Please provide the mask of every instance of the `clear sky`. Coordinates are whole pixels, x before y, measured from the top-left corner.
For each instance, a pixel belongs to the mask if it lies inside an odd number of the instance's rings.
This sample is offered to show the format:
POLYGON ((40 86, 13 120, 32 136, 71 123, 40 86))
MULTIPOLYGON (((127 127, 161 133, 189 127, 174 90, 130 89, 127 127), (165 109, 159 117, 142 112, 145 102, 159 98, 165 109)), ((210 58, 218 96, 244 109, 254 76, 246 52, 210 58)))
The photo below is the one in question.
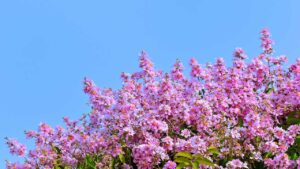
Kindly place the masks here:
POLYGON ((262 27, 269 27, 275 41, 276 54, 286 54, 291 62, 300 56, 300 0, 251 0, 247 1, 235 0, 131 0, 108 1, 94 0, 85 1, 73 0, 0 0, 0 125, 0 168, 4 168, 4 159, 15 160, 9 154, 3 138, 7 136, 16 138, 22 142, 27 142, 23 134, 24 129, 36 129, 40 122, 45 122, 54 126, 62 124, 62 116, 68 116, 76 120, 82 113, 88 112, 87 98, 82 91, 82 82, 84 75, 92 78, 98 86, 117 88, 121 86, 119 75, 123 72, 132 72, 138 70, 138 54, 143 49, 147 51, 157 68, 168 71, 177 58, 183 61, 188 71, 188 60, 194 55, 201 63, 212 62, 218 57, 224 57, 229 64, 234 47, 243 47, 251 58, 260 52, 259 32, 262 27))

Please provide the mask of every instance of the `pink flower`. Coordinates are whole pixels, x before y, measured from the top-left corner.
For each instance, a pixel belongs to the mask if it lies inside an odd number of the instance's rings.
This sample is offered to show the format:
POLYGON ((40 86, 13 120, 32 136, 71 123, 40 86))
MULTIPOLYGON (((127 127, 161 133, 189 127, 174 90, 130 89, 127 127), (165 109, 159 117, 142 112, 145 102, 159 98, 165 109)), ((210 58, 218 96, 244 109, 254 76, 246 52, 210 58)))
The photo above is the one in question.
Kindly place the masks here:
POLYGON ((126 127, 122 130, 125 132, 130 136, 133 136, 135 133, 133 129, 131 128, 133 127, 126 127))
POLYGON ((173 67, 173 68, 171 72, 171 76, 173 80, 182 80, 184 78, 183 71, 183 67, 182 63, 178 60, 177 60, 173 67))
POLYGON ((297 169, 300 169, 300 156, 296 161, 297 165, 298 165, 297 169))
POLYGON ((25 156, 26 149, 25 145, 22 144, 17 141, 17 140, 9 138, 6 138, 6 143, 8 146, 10 150, 10 153, 14 155, 23 156, 21 157, 25 156))
POLYGON ((25 131, 25 134, 27 138, 32 138, 36 137, 36 133, 37 134, 35 131, 25 131))
POLYGON ((234 160, 229 161, 226 165, 227 168, 234 169, 239 169, 248 168, 247 163, 244 163, 238 159, 234 159, 234 160))
POLYGON ((268 29, 266 28, 264 28, 261 32, 261 47, 262 47, 265 54, 271 54, 273 49, 272 46, 273 42, 270 38, 270 33, 268 29))
POLYGON ((190 131, 187 129, 185 129, 181 131, 181 135, 186 138, 190 137, 191 135, 190 131))
POLYGON ((13 163, 7 162, 6 164, 6 168, 9 169, 30 169, 35 168, 35 167, 28 163, 22 164, 17 163, 13 163))
POLYGON ((236 48, 234 52, 234 57, 237 58, 242 59, 246 59, 247 57, 247 56, 242 48, 236 48))
POLYGON ((195 58, 193 58, 190 60, 190 64, 192 68, 192 69, 190 73, 192 77, 200 78, 199 77, 201 76, 202 70, 200 66, 195 58))
POLYGON ((155 120, 151 120, 147 123, 149 123, 149 128, 154 131, 157 132, 166 132, 168 130, 168 126, 166 122, 158 120, 153 119, 155 120))
POLYGON ((284 137, 286 133, 282 128, 276 127, 274 130, 274 136, 278 139, 282 141, 284 140, 284 137))
POLYGON ((176 164, 176 163, 172 161, 168 161, 164 166, 163 169, 175 169, 177 165, 176 164))
POLYGON ((296 165, 296 163, 294 161, 290 160, 289 159, 287 154, 283 153, 277 155, 273 158, 275 159, 271 159, 269 158, 264 160, 264 164, 269 168, 282 168, 291 169, 295 167, 296 165))
POLYGON ((153 70, 153 64, 148 57, 147 53, 144 51, 142 51, 140 55, 140 64, 139 66, 146 71, 150 71, 153 70))
POLYGON ((140 168, 150 169, 154 167, 156 165, 162 160, 166 159, 167 157, 163 149, 154 145, 140 144, 142 145, 137 146, 133 148, 133 155, 134 161, 137 165, 139 169, 140 168))
POLYGON ((174 143, 172 138, 168 136, 162 139, 163 147, 167 150, 173 150, 174 143))

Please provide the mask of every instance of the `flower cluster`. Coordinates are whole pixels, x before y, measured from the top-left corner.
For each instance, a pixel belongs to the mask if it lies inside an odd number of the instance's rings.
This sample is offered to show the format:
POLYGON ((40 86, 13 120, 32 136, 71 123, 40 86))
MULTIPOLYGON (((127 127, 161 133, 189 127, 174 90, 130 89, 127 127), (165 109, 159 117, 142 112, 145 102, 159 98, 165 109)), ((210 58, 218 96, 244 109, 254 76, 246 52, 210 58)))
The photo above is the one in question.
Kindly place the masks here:
POLYGON ((270 38, 270 33, 268 29, 266 28, 262 30, 261 33, 262 36, 261 37, 262 43, 261 44, 262 49, 263 47, 264 53, 268 54, 272 53, 273 49, 272 46, 273 42, 270 38))
POLYGON ((18 140, 6 138, 7 142, 6 140, 6 143, 8 146, 10 150, 10 153, 14 155, 23 156, 25 155, 26 148, 25 145, 22 144, 17 141, 18 140))
POLYGON ((123 84, 120 90, 100 89, 90 79, 84 78, 84 91, 89 97, 91 112, 83 115, 79 120, 72 121, 68 118, 63 118, 66 126, 53 128, 45 123, 40 124, 37 131, 26 131, 26 136, 35 140, 35 148, 26 152, 24 146, 11 139, 6 140, 11 152, 10 153, 25 157, 23 164, 7 162, 7 169, 25 169, 38 168, 42 169, 61 168, 124 168, 129 169, 138 168, 142 169, 159 168, 169 169, 180 168, 255 168, 259 167, 274 168, 300 168, 300 59, 286 69, 283 65, 286 60, 286 56, 272 57, 273 46, 269 31, 265 28, 261 33, 262 46, 263 52, 248 62, 246 60, 247 56, 241 48, 237 48, 234 53, 233 63, 231 67, 225 65, 224 60, 220 58, 213 64, 200 65, 194 57, 190 61, 190 77, 184 76, 182 63, 177 59, 170 73, 164 73, 156 70, 146 53, 142 52, 140 58, 141 71, 131 74, 123 72, 121 76, 123 84))
POLYGON ((241 162, 239 159, 235 159, 230 161, 226 164, 226 168, 227 167, 231 169, 247 168, 248 168, 246 163, 241 162))

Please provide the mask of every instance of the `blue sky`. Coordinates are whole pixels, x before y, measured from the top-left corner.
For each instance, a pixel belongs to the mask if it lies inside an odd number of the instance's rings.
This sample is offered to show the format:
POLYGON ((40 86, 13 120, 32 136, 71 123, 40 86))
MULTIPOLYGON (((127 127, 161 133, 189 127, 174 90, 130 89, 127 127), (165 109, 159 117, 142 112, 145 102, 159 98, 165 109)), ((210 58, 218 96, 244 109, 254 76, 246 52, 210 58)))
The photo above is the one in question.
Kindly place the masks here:
POLYGON ((111 1, 91 0, 87 1, 65 0, 39 0, 0 0, 0 116, 0 168, 4 168, 4 159, 17 160, 10 156, 4 142, 4 136, 16 138, 22 142, 28 143, 23 134, 24 129, 36 129, 40 122, 45 122, 54 126, 62 124, 62 117, 67 116, 77 119, 81 113, 88 112, 87 98, 82 91, 82 82, 84 75, 92 78, 98 86, 117 88, 121 86, 119 75, 123 72, 132 72, 138 70, 138 54, 143 49, 147 51, 157 68, 168 71, 177 58, 183 61, 188 69, 187 62, 192 56, 197 58, 201 63, 212 62, 218 57, 223 57, 229 64, 231 60, 231 55, 235 47, 243 47, 251 58, 260 52, 259 32, 262 27, 269 27, 275 41, 276 54, 287 54, 290 63, 300 56, 300 0, 293 0, 253 0, 249 1, 233 0, 189 0, 143 0, 111 1))

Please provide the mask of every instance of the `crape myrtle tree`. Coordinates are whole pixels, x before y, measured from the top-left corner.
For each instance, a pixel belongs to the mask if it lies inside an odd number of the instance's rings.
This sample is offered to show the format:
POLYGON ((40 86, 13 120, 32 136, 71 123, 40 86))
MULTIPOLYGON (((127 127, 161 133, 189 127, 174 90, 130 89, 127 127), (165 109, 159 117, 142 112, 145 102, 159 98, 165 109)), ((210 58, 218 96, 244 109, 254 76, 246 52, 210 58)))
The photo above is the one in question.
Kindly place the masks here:
POLYGON ((64 118, 65 126, 53 128, 44 123, 40 124, 37 131, 25 131, 26 136, 35 141, 35 148, 27 151, 24 145, 11 138, 7 138, 6 142, 12 154, 23 158, 23 163, 6 162, 7 169, 93 169, 100 168, 149 169, 153 168, 174 169, 189 168, 193 169, 216 168, 240 169, 245 168, 254 168, 287 169, 300 168, 300 58, 290 66, 282 66, 287 59, 285 55, 273 56, 273 44, 268 29, 262 29, 261 34, 261 42, 262 52, 250 61, 245 61, 247 57, 244 51, 240 48, 235 49, 233 56, 233 63, 231 67, 226 66, 222 58, 217 59, 215 63, 202 66, 193 57, 190 61, 190 76, 186 77, 183 73, 183 65, 178 59, 169 74, 156 70, 145 52, 141 53, 139 61, 140 71, 132 74, 121 73, 122 85, 120 90, 104 89, 98 88, 90 79, 84 78, 84 91, 89 97, 91 112, 82 116, 79 120, 73 121, 68 118, 64 118))

